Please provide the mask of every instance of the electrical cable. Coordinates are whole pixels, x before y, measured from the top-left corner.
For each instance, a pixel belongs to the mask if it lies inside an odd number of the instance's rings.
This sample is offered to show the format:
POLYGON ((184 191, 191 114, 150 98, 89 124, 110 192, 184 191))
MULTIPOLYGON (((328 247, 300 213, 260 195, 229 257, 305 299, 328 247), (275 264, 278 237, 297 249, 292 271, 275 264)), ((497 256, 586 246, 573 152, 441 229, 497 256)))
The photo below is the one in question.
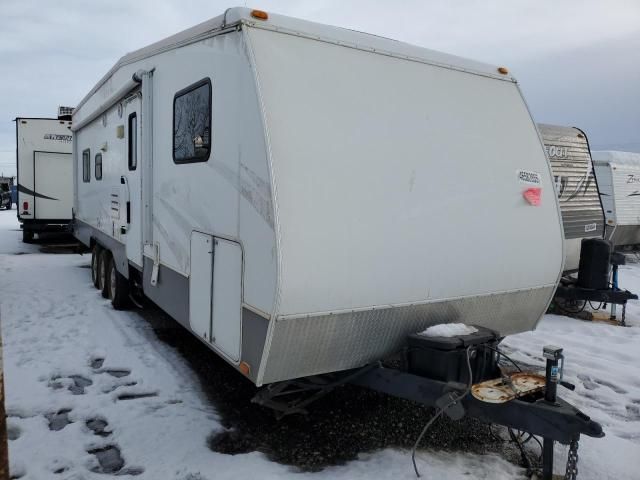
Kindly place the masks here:
POLYGON ((558 303, 556 301, 555 306, 560 310, 566 313, 572 314, 574 315, 582 312, 585 308, 587 304, 587 303, 586 299, 582 305, 582 307, 577 310, 570 310, 563 307, 558 303))
POLYGON ((520 440, 515 434, 511 428, 508 428, 508 432, 512 442, 516 444, 520 452, 522 460, 525 465, 528 474, 533 471, 532 463, 531 462, 524 449, 523 443, 520 440))
POLYGON ((539 439, 535 436, 533 434, 529 434, 529 436, 524 442, 523 440, 523 445, 530 441, 532 439, 538 444, 542 453, 543 447, 543 446, 539 439))
POLYGON ((522 459, 527 469, 527 475, 531 475, 535 470, 539 470, 542 462, 542 456, 543 448, 542 444, 539 439, 530 433, 528 437, 524 440, 521 440, 526 432, 522 432, 518 431, 519 434, 516 436, 511 428, 508 428, 509 435, 512 441, 512 442, 516 444, 521 454, 522 459), (524 449, 524 445, 532 439, 540 446, 540 455, 536 456, 538 460, 536 465, 534 465, 524 449))
POLYGON ((499 349, 492 347, 488 345, 483 345, 484 348, 487 348, 497 353, 502 356, 503 356, 508 360, 517 368, 519 372, 523 372, 522 368, 513 360, 499 349))
POLYGON ((418 478, 421 477, 416 463, 415 454, 420 442, 432 424, 450 407, 465 398, 470 393, 473 382, 472 375, 472 370, 470 360, 470 351, 472 347, 468 346, 466 350, 466 359, 469 377, 469 378, 466 390, 461 394, 454 398, 447 404, 443 407, 439 409, 437 413, 428 421, 418 437, 412 449, 411 457, 415 473, 418 478))
POLYGON ((598 311, 596 310, 600 310, 602 308, 603 302, 600 302, 598 307, 594 307, 591 301, 589 301, 589 304, 592 309, 598 311))

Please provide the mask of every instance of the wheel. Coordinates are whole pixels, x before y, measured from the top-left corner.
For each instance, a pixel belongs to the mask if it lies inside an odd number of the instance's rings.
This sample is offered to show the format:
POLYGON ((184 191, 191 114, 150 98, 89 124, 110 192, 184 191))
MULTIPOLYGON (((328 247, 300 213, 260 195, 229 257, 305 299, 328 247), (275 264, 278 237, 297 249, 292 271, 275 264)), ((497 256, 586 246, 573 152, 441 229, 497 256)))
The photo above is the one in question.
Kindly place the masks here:
POLYGON ((100 288, 99 275, 99 268, 101 257, 102 248, 97 244, 92 248, 91 265, 91 275, 93 284, 96 288, 100 288))
POLYGON ((23 229, 23 242, 25 243, 29 243, 33 242, 34 237, 34 233, 32 231, 23 229))
POLYGON ((111 300, 112 305, 116 310, 120 310, 126 307, 128 302, 128 293, 129 295, 128 281, 124 276, 117 271, 113 258, 111 258, 109 263, 108 272, 108 283, 109 297, 111 300))
POLYGON ((107 249, 103 249, 100 254, 100 259, 98 265, 99 278, 98 289, 101 290, 101 293, 104 298, 109 298, 107 274, 109 266, 111 259, 110 253, 107 249))

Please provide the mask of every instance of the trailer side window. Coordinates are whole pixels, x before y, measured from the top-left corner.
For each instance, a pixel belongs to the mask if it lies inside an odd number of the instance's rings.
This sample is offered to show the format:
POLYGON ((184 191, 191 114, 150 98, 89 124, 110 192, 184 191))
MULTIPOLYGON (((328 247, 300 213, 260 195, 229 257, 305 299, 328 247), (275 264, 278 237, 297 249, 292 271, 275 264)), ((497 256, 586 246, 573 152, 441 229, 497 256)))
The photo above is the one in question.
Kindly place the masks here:
POLYGON ((173 159, 175 163, 206 162, 209 158, 211 150, 211 79, 206 78, 176 93, 174 97, 173 108, 174 112, 173 121, 173 159))
POLYGON ((137 167, 137 124, 137 116, 135 111, 129 115, 128 120, 128 166, 129 170, 135 170, 137 167))
POLYGON ((101 180, 102 178, 102 157, 101 153, 99 153, 95 155, 95 164, 94 169, 95 179, 97 180, 101 180))
POLYGON ((87 149, 82 152, 82 160, 83 178, 83 182, 90 182, 90 151, 91 150, 87 149))

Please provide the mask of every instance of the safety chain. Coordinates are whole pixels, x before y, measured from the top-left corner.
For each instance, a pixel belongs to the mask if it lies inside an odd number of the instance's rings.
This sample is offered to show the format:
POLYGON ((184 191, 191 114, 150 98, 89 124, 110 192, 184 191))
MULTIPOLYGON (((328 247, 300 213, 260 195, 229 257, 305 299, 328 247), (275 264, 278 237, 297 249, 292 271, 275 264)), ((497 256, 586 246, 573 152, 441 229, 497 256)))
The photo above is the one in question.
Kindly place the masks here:
POLYGON ((577 440, 572 440, 570 444, 568 453, 566 471, 564 478, 564 480, 576 480, 578 473, 578 450, 579 444, 577 440))

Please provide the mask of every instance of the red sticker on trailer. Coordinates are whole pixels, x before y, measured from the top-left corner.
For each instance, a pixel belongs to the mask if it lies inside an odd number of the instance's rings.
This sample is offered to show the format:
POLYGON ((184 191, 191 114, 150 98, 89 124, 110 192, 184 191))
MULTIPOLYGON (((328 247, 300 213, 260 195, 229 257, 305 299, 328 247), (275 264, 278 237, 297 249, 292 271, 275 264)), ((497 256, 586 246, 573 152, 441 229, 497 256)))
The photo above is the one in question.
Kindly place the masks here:
POLYGON ((534 206, 539 206, 541 203, 541 197, 542 189, 538 187, 530 188, 523 191, 523 196, 528 203, 534 206))

